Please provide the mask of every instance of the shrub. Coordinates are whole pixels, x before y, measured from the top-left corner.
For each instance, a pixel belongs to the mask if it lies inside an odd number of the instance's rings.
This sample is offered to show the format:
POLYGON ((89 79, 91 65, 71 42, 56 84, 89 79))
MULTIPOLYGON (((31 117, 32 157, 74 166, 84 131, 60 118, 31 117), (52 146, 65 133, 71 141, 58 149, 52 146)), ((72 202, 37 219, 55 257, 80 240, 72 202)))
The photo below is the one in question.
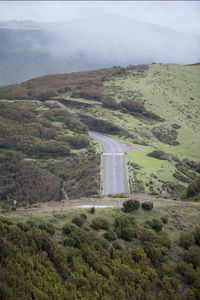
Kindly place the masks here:
POLYGON ((194 231, 193 232, 195 240, 195 245, 196 243, 199 247, 200 245, 200 227, 196 227, 194 231))
POLYGON ((192 233, 188 232, 182 232, 180 236, 180 242, 179 240, 180 246, 181 246, 185 249, 189 249, 189 247, 193 245, 195 240, 194 237, 194 235, 192 233))
POLYGON ((153 208, 153 202, 143 202, 141 205, 144 210, 152 210, 153 208))
POLYGON ((55 234, 55 229, 53 225, 54 224, 48 223, 42 223, 37 226, 42 230, 44 230, 50 234, 53 235, 55 234))
POLYGON ((144 110, 144 102, 140 101, 130 100, 126 100, 124 101, 123 101, 120 103, 122 107, 128 110, 129 111, 133 112, 137 112, 142 113, 144 110))
POLYGON ((158 232, 162 231, 163 224, 162 223, 159 219, 153 219, 149 221, 146 221, 147 226, 148 225, 153 229, 158 232))
POLYGON ((110 96, 106 97, 102 102, 103 102, 103 106, 111 108, 117 108, 118 106, 118 104, 114 98, 110 96))
POLYGON ((92 215, 93 214, 95 213, 95 207, 91 207, 90 211, 92 215))
POLYGON ((64 234, 68 235, 69 234, 76 231, 76 227, 73 225, 68 223, 64 225, 62 230, 64 234))
POLYGON ((92 228, 93 228, 97 230, 101 229, 108 230, 110 225, 109 221, 105 218, 98 217, 92 220, 92 225, 91 223, 92 228))
POLYGON ((182 263, 177 266, 177 271, 183 276, 184 282, 188 284, 192 284, 195 280, 195 271, 192 266, 192 264, 188 264, 185 262, 182 263))
POLYGON ((189 250, 185 251, 184 257, 184 261, 188 263, 191 263, 196 270, 200 265, 200 248, 197 246, 191 246, 189 250))
POLYGON ((199 177, 194 181, 192 182, 188 185, 186 193, 186 197, 191 198, 195 197, 196 202, 197 201, 200 201, 200 177, 199 177))
POLYGON ((141 236, 141 240, 144 246, 144 249, 148 257, 149 259, 150 257, 151 262, 158 266, 162 263, 167 262, 170 246, 170 241, 168 237, 165 233, 157 233, 155 232, 151 229, 145 228, 142 233, 141 236))
POLYGON ((155 150, 151 152, 146 155, 157 159, 163 160, 167 160, 167 156, 165 152, 160 150, 155 150))
POLYGON ((77 216, 73 217, 72 222, 73 223, 80 227, 85 223, 86 219, 84 217, 80 215, 81 216, 77 216))
POLYGON ((122 215, 120 216, 115 218, 114 227, 115 225, 115 230, 118 236, 128 241, 132 240, 135 237, 137 237, 137 227, 135 221, 135 219, 131 216, 126 216, 122 215))
POLYGON ((117 241, 114 241, 112 244, 113 248, 117 250, 121 250, 122 249, 122 245, 117 241))
POLYGON ((79 135, 80 136, 74 136, 68 137, 67 141, 69 142, 71 147, 76 149, 87 148, 89 147, 90 143, 89 139, 87 137, 79 135))
POLYGON ((131 212, 138 209, 139 207, 140 209, 140 202, 138 200, 134 200, 130 199, 126 201, 123 203, 123 208, 124 212, 129 213, 127 212, 131 212))
POLYGON ((113 241, 117 239, 117 236, 115 232, 111 230, 110 230, 104 234, 104 237, 109 241, 113 241))
POLYGON ((161 220, 163 223, 163 224, 167 224, 168 222, 168 217, 167 216, 163 216, 162 215, 161 220))

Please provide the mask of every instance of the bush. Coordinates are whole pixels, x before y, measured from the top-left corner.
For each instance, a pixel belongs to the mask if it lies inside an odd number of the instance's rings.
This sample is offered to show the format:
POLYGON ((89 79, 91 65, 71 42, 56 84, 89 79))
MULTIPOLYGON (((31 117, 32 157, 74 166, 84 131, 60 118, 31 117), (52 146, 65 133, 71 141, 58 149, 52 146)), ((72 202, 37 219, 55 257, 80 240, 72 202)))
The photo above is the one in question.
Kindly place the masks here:
POLYGON ((85 217, 84 218, 81 214, 80 216, 77 216, 73 217, 72 222, 73 223, 80 227, 84 224, 86 220, 85 217))
POLYGON ((48 223, 42 223, 37 226, 42 230, 45 230, 47 232, 51 235, 54 235, 55 233, 55 229, 53 225, 54 224, 48 223))
POLYGON ((117 241, 114 241, 112 244, 113 248, 117 250, 121 250, 122 249, 122 245, 117 241))
POLYGON ((158 232, 162 231, 163 224, 162 223, 159 219, 153 219, 149 221, 146 221, 147 226, 148 225, 153 229, 158 232))
POLYGON ((163 224, 167 224, 168 222, 168 217, 167 216, 163 216, 162 215, 161 220, 163 223, 163 224))
POLYGON ((103 106, 111 108, 117 108, 118 106, 118 104, 114 98, 110 96, 106 97, 102 102, 103 102, 103 106))
POLYGON ((191 198, 196 198, 193 200, 200 201, 200 177, 199 177, 194 181, 192 182, 188 185, 186 193, 186 197, 191 198))
POLYGON ((135 237, 137 237, 137 227, 135 221, 135 219, 131 216, 126 216, 122 215, 120 216, 115 218, 114 227, 115 225, 115 230, 118 236, 128 241, 132 240, 135 237))
POLYGON ((64 225, 62 230, 64 234, 68 235, 69 234, 76 231, 76 227, 74 225, 67 223, 69 224, 66 224, 64 225))
POLYGON ((196 270, 199 266, 200 268, 200 248, 197 246, 191 246, 189 250, 185 251, 184 257, 184 261, 188 263, 191 263, 196 270))
POLYGON ((74 136, 68 137, 67 141, 69 142, 71 147, 76 149, 87 148, 89 147, 90 143, 89 139, 88 138, 84 136, 78 135, 79 136, 74 136))
POLYGON ((110 230, 111 231, 106 232, 104 235, 105 238, 109 241, 113 241, 117 239, 117 236, 115 232, 110 230))
POLYGON ((108 230, 110 225, 109 221, 105 218, 98 217, 94 219, 93 220, 91 225, 92 227, 93 228, 97 230, 101 229, 108 230))
POLYGON ((93 214, 95 213, 95 207, 91 207, 90 211, 92 215, 93 214))
POLYGON ((138 200, 134 200, 130 199, 126 201, 123 203, 123 208, 124 212, 129 213, 127 212, 131 212, 138 209, 139 207, 140 209, 140 202, 138 200))
POLYGON ((195 230, 193 232, 195 240, 195 245, 196 243, 199 247, 200 245, 200 227, 199 227, 195 228, 195 230))
POLYGON ((157 159, 163 160, 167 160, 167 156, 165 152, 160 150, 155 150, 151 152, 146 155, 157 159))
POLYGON ((123 101, 120 103, 122 107, 129 111, 134 112, 142 113, 144 110, 144 102, 140 101, 130 100, 126 100, 124 101, 123 101))
POLYGON ((153 202, 143 202, 141 205, 144 210, 152 210, 153 208, 153 202))
POLYGON ((179 241, 180 246, 181 246, 185 249, 189 249, 189 247, 193 245, 195 241, 194 236, 192 233, 186 232, 182 232, 180 236, 180 243, 179 241))

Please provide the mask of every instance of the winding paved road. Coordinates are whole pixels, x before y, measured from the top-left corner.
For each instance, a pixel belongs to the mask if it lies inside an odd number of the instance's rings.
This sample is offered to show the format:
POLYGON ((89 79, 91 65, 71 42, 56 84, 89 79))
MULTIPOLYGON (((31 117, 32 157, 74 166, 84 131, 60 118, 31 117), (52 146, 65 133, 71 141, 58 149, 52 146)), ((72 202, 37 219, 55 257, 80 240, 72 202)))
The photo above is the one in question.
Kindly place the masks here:
POLYGON ((99 143, 100 143, 104 151, 103 156, 104 154, 104 195, 122 193, 127 193, 125 171, 124 152, 120 144, 115 140, 107 136, 94 132, 89 132, 89 136, 95 140, 99 143))

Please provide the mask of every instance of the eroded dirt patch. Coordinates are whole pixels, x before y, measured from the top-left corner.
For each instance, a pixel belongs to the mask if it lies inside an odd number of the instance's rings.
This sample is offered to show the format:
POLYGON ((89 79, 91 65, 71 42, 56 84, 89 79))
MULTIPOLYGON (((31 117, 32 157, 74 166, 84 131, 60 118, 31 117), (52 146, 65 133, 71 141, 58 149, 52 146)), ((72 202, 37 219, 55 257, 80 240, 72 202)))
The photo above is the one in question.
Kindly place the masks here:
POLYGON ((123 142, 119 142, 121 146, 125 152, 137 152, 145 150, 140 147, 132 144, 131 144, 123 142))

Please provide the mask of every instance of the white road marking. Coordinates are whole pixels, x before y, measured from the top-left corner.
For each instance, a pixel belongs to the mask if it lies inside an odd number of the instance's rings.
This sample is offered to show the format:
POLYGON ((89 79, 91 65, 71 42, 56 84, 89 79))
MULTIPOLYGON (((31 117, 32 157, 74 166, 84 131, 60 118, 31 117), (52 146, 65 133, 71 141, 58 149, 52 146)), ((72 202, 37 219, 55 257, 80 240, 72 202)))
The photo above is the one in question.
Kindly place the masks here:
POLYGON ((113 169, 114 175, 113 179, 114 187, 114 193, 116 193, 116 167, 115 154, 113 157, 113 169))
POLYGON ((122 153, 103 153, 103 155, 107 155, 116 156, 124 156, 126 154, 122 153))

